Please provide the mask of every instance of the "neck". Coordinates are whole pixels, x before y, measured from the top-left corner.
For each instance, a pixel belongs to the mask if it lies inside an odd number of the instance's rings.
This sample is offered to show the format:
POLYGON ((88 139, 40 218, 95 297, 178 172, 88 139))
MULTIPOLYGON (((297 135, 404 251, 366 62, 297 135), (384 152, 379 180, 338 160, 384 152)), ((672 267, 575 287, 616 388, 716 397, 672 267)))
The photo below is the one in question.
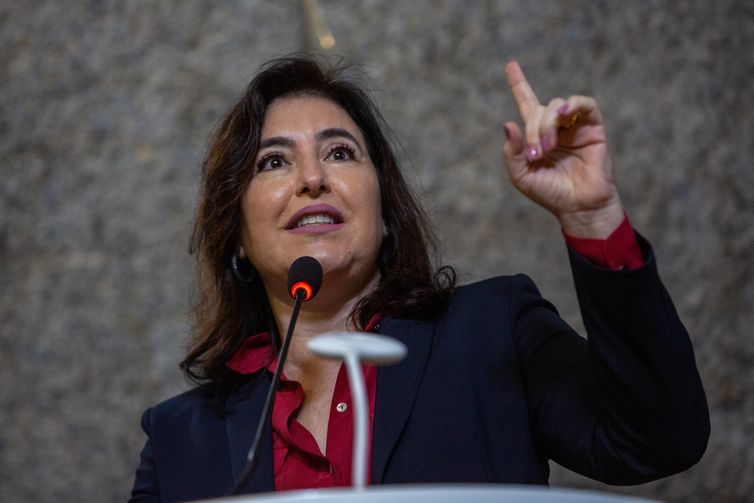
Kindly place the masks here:
MULTIPOLYGON (((285 374, 291 378, 295 378, 297 374, 315 374, 326 368, 332 367, 332 362, 325 361, 311 355, 306 345, 315 336, 328 332, 352 331, 359 329, 350 320, 351 314, 358 302, 376 286, 379 281, 379 271, 362 287, 355 291, 342 289, 330 282, 327 291, 324 286, 315 299, 302 305, 289 348, 285 374), (339 296, 337 292, 344 292, 339 296)), ((289 298, 282 299, 268 291, 268 297, 280 334, 284 337, 288 329, 293 308, 293 300, 289 298)))

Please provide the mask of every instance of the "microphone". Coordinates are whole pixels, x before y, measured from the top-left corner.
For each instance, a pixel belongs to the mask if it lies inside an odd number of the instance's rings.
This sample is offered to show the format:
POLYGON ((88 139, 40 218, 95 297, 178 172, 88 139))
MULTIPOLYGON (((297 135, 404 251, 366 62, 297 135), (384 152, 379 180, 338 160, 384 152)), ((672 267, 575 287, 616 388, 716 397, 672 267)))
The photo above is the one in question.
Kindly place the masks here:
POLYGON ((318 292, 322 282, 323 272, 321 265, 317 260, 309 256, 302 256, 295 260, 289 268, 288 277, 288 290, 292 298, 297 299, 300 294, 304 295, 303 302, 311 300, 318 292))
POLYGON ((309 256, 302 256, 295 260, 289 268, 287 285, 289 293, 295 300, 291 318, 286 335, 277 360, 277 367, 271 381, 252 445, 247 456, 247 462, 237 482, 231 490, 230 495, 237 495, 248 482, 254 470, 257 458, 258 448, 266 425, 271 415, 273 407, 275 394, 282 373, 288 350, 300 308, 302 303, 311 300, 318 292, 322 284, 323 272, 321 265, 317 260, 309 256))

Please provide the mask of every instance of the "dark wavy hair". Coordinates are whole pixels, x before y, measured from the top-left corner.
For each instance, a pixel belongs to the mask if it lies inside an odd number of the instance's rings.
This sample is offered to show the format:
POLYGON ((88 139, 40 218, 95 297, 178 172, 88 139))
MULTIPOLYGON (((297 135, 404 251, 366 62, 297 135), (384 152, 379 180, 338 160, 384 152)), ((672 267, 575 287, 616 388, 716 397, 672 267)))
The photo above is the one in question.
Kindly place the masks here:
POLYGON ((351 315, 352 322, 362 329, 376 313, 404 318, 430 318, 444 309, 456 281, 455 272, 448 266, 435 270, 432 260, 436 246, 436 239, 424 213, 402 175, 387 136, 390 130, 372 100, 352 76, 352 67, 343 63, 342 59, 328 59, 322 56, 299 54, 272 60, 263 65, 240 99, 220 124, 209 145, 202 167, 202 183, 189 250, 196 256, 197 286, 193 332, 187 355, 180 365, 187 377, 197 384, 220 383, 233 375, 225 365, 247 337, 261 331, 278 333, 261 279, 251 270, 253 281, 243 284, 235 278, 230 267, 232 254, 239 248, 242 221, 241 198, 252 176, 266 110, 275 99, 291 96, 309 95, 327 98, 342 107, 361 130, 378 177, 383 217, 388 232, 379 255, 381 279, 377 287, 359 301, 351 315))

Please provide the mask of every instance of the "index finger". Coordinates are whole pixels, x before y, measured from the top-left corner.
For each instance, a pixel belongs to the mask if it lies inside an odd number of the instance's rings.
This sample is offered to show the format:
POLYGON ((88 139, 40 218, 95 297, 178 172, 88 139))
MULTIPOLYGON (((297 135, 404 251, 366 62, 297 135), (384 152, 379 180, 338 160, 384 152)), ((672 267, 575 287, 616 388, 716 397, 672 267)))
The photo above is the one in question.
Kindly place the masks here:
POLYGON ((520 114, 525 121, 531 110, 541 106, 536 95, 530 86, 519 64, 515 61, 511 61, 506 66, 506 73, 509 85, 514 98, 518 106, 520 114))

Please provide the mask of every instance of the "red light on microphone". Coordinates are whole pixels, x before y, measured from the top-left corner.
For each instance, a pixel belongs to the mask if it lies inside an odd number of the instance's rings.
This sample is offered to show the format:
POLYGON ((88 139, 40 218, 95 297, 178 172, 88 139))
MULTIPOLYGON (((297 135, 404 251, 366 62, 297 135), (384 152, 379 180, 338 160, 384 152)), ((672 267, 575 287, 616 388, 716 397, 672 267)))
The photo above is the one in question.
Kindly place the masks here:
POLYGON ((302 300, 305 302, 309 300, 313 295, 313 291, 312 286, 307 283, 308 282, 300 281, 295 283, 291 286, 290 291, 291 296, 295 299, 299 290, 304 290, 305 294, 304 298, 302 300))

